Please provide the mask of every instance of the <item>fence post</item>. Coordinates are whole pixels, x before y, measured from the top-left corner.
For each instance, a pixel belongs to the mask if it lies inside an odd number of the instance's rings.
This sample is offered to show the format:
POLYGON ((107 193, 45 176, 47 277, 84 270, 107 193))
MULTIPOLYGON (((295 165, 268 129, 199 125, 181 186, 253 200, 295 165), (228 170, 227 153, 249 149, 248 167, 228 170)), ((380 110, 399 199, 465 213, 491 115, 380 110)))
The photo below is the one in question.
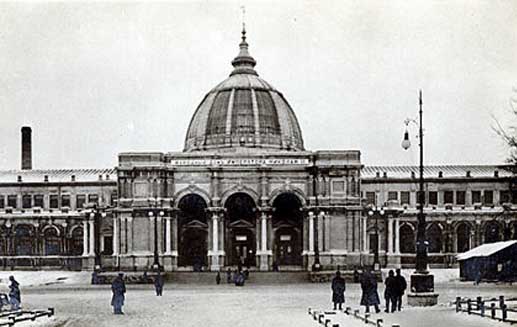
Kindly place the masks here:
POLYGON ((377 319, 376 326, 377 327, 382 327, 383 321, 383 319, 377 319))
POLYGON ((325 327, 329 327, 331 320, 329 319, 325 319, 324 327, 325 325, 325 327))
POLYGON ((351 312, 351 307, 346 307, 345 310, 345 312, 348 316, 351 312))
POLYGON ((316 320, 317 320, 317 311, 313 311, 313 319, 316 320))
POLYGON ((484 301, 481 301, 480 304, 480 313, 483 318, 485 315, 485 305, 484 301))
POLYGON ((507 305, 505 304, 504 303, 501 309, 502 311, 502 320, 503 322, 507 320, 507 305))
POLYGON ((491 318, 494 319, 496 318, 496 305, 495 303, 491 303, 491 318))
POLYGON ((482 301, 482 297, 480 296, 479 295, 476 299, 477 310, 480 310, 481 303, 482 301))
POLYGON ((468 299, 467 302, 467 312, 470 316, 472 308, 471 299, 468 299))
POLYGON ((55 310, 52 306, 52 308, 48 308, 48 317, 50 317, 54 315, 55 314, 55 310))
POLYGON ((322 324, 323 322, 323 320, 324 314, 319 314, 318 319, 318 323, 322 324))
POLYGON ((460 312, 461 310, 461 297, 456 297, 456 312, 460 312))
POLYGON ((357 317, 359 312, 360 311, 356 309, 355 311, 354 309, 354 317, 358 318, 357 317))
POLYGON ((365 324, 368 324, 368 319, 370 316, 370 314, 369 313, 365 313, 364 318, 365 324))

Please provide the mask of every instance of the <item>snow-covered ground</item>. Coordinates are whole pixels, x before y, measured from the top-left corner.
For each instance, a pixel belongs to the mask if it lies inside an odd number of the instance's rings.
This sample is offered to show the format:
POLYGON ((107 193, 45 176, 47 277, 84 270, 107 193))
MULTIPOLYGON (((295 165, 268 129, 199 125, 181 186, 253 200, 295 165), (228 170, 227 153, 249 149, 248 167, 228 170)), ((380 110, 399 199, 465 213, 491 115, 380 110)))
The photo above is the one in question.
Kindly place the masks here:
MULTIPOLYGON (((253 285, 248 283, 245 287, 236 287, 232 285, 204 285, 166 284, 163 297, 155 297, 152 285, 128 285, 124 316, 114 316, 110 305, 111 293, 109 285, 99 286, 89 286, 90 273, 50 272, 0 272, 1 284, 6 288, 8 275, 13 275, 22 283, 22 297, 24 308, 30 309, 54 307, 56 311, 56 318, 39 318, 36 324, 29 322, 23 326, 51 327, 58 326, 125 326, 154 326, 230 326, 234 327, 247 326, 272 326, 285 327, 289 326, 312 327, 320 326, 307 313, 308 307, 327 310, 331 308, 330 284, 253 285)), ((509 296, 517 296, 517 287, 509 285, 482 284, 477 287, 470 283, 459 282, 457 269, 433 270, 440 304, 432 308, 411 308, 406 306, 402 312, 393 314, 374 314, 373 318, 383 318, 385 327, 397 322, 402 327, 435 327, 441 325, 502 327, 507 325, 488 319, 456 312, 450 304, 457 296, 473 298, 477 296, 490 297, 502 295, 509 296)), ((346 305, 364 311, 358 304, 360 299, 360 287, 356 284, 347 284, 346 305)), ((339 313, 332 317, 332 322, 348 327, 365 326, 362 322, 339 313)), ((413 270, 403 270, 403 274, 409 277, 413 270)), ((379 283, 379 295, 383 295, 383 285, 379 283)))

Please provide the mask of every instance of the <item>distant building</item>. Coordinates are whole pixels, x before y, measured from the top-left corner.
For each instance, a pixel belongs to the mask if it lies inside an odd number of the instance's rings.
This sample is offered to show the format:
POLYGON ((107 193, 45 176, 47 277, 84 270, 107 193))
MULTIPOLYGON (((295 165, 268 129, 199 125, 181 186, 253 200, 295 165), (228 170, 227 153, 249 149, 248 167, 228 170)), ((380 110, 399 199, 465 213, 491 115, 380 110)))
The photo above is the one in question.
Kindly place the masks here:
MULTIPOLYGON (((229 77, 210 91, 195 111, 187 132, 183 152, 155 153, 120 153, 116 169, 56 170, 34 170, 32 161, 29 129, 24 129, 22 171, 0 171, 0 256, 3 269, 44 266, 67 269, 95 269, 151 270, 157 252, 159 264, 167 271, 198 268, 216 270, 226 267, 242 265, 266 271, 277 265, 282 270, 310 270, 318 259, 323 269, 352 269, 373 263, 373 248, 379 248, 381 264, 391 266, 414 265, 416 209, 417 167, 363 167, 357 150, 311 151, 305 150, 301 130, 294 112, 282 94, 258 76, 243 32, 239 55, 232 61, 233 69, 229 77), (368 216, 370 206, 385 207, 385 216, 368 216)), ((506 166, 436 166, 425 168, 430 265, 448 266, 454 263, 454 255, 476 245, 517 236, 514 211, 517 195, 511 192, 514 176, 506 166)))

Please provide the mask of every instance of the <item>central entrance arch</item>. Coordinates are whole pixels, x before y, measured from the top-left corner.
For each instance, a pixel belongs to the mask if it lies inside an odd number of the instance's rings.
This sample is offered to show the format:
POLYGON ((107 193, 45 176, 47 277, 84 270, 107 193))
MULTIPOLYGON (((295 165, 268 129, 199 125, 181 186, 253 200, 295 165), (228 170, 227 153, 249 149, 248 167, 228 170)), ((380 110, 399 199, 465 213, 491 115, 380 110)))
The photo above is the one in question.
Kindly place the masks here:
POLYGON ((256 249, 256 204, 252 197, 245 193, 235 193, 228 198, 224 204, 227 216, 227 249, 226 249, 228 265, 240 265, 248 267, 256 266, 256 261, 255 257, 256 249))
POLYGON ((206 215, 207 204, 205 200, 200 196, 196 194, 190 194, 182 197, 178 204, 179 211, 178 216, 178 266, 192 266, 195 271, 202 270, 202 267, 207 265, 208 235, 207 213, 206 215))
POLYGON ((299 198, 294 193, 286 192, 277 196, 273 202, 273 215, 272 219, 274 238, 273 250, 274 262, 278 265, 302 265, 303 261, 302 255, 303 243, 302 234, 303 236, 303 215, 301 210, 302 204, 299 198))

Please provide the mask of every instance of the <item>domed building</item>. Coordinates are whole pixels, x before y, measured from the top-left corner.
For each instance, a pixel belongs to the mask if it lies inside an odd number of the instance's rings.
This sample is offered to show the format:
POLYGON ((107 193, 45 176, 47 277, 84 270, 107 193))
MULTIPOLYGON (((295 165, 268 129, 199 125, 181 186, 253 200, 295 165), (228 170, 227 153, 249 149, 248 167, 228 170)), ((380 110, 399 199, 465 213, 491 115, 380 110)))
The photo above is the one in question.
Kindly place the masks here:
POLYGON ((158 263, 167 270, 218 269, 229 266, 247 266, 266 271, 274 269, 309 270, 314 263, 330 266, 360 264, 361 234, 363 230, 359 193, 360 151, 305 151, 302 133, 294 111, 282 93, 260 77, 255 69, 256 60, 250 55, 244 29, 239 52, 231 62, 233 69, 228 77, 207 93, 195 111, 188 127, 183 152, 159 153, 123 153, 119 155, 118 171, 120 195, 117 211, 120 220, 116 234, 121 237, 117 260, 121 268, 147 269, 158 263), (156 225, 156 236, 146 231, 153 231, 156 225), (154 242, 155 238, 158 252, 156 257, 154 242))

